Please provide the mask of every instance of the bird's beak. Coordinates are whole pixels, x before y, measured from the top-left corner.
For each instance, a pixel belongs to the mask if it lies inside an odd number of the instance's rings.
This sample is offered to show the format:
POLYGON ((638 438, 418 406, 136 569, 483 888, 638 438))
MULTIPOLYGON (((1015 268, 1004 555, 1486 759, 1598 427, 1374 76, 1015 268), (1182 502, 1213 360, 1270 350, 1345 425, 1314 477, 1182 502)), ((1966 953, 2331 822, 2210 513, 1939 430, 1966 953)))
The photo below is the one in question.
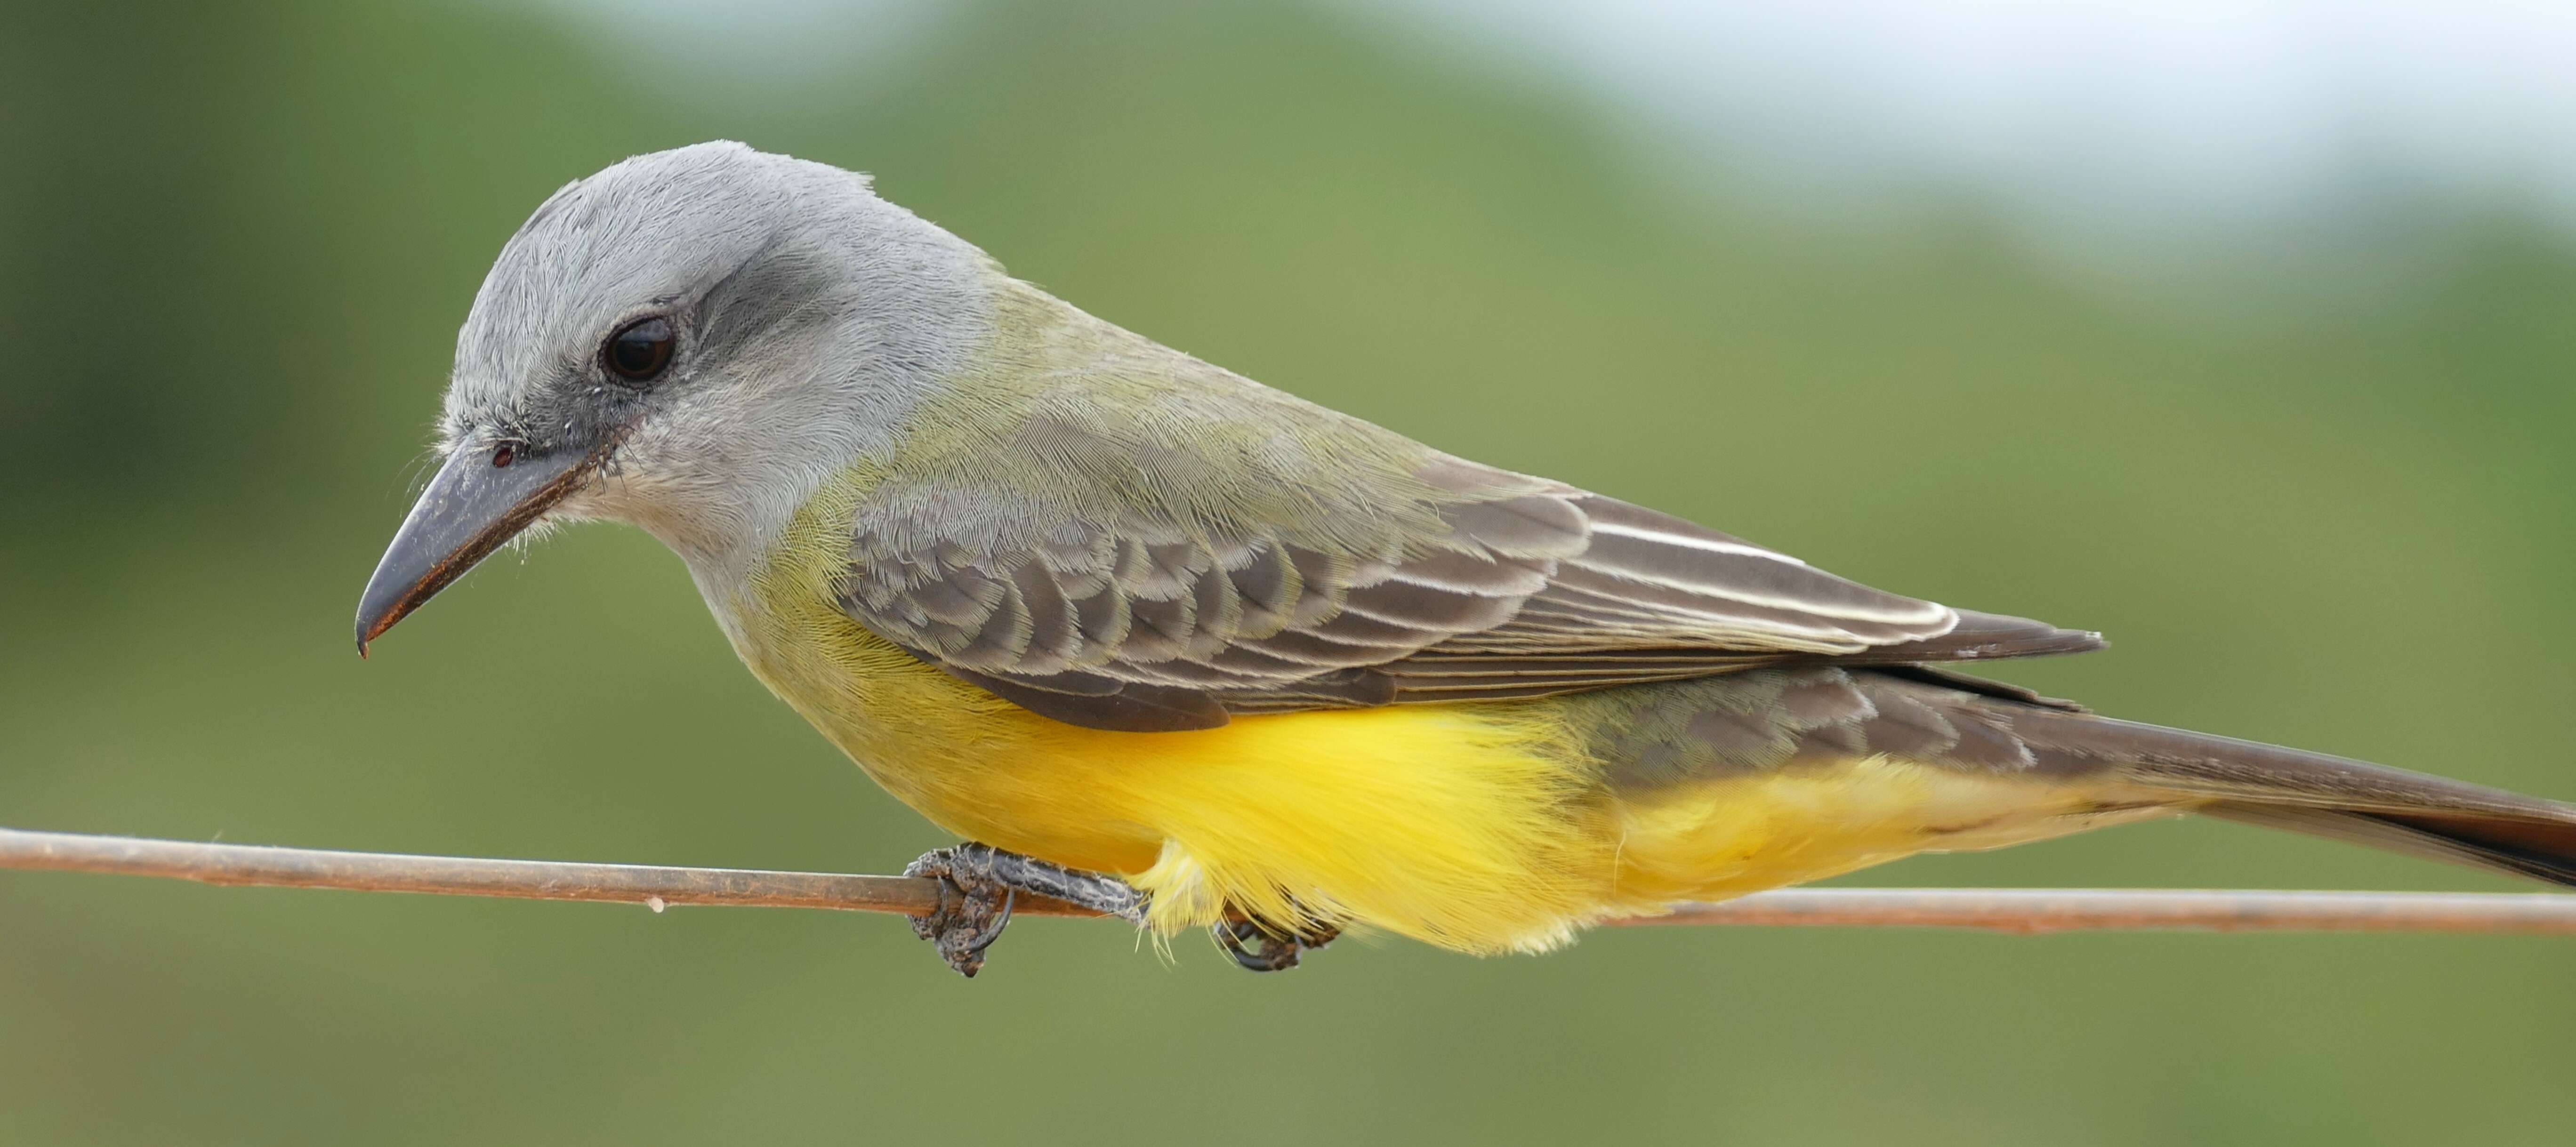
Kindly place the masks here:
POLYGON ((356 639, 362 657, 371 642, 580 487, 605 462, 607 450, 561 450, 547 456, 508 450, 459 451, 450 456, 429 484, 394 537, 363 592, 356 619, 356 639))

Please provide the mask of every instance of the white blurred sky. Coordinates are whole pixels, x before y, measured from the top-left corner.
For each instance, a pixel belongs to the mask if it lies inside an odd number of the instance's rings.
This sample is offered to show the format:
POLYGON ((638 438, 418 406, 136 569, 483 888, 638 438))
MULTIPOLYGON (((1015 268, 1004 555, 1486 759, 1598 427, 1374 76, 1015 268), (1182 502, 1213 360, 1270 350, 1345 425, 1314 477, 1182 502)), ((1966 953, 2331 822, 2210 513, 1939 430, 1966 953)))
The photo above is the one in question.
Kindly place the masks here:
POLYGON ((2081 202, 2115 210, 2270 214, 2372 179, 2499 193, 2576 209, 2576 3, 2504 0, 2392 3, 2367 0, 2143 0, 2119 4, 2061 0, 1808 0, 1766 4, 1641 0, 1404 0, 1415 34, 1439 28, 1563 67, 1659 121, 1793 174, 1941 180, 1981 186, 2008 197, 2081 202))
MULTIPOLYGON (((2101 269, 2207 257, 2208 247, 2329 248, 2370 240, 2376 208, 2425 199, 2526 209, 2576 231, 2576 0, 2132 0, 1782 0, 1772 3, 1627 0, 1320 0, 1351 18, 1537 82, 1577 85, 1630 112, 1642 161, 1683 174, 1722 169, 1760 197, 1803 212, 1880 208, 1929 188, 1988 202, 2041 249, 2101 269), (2187 256, 2168 247, 2198 237, 2204 250, 2187 256)), ((937 23, 937 0, 760 0, 712 5, 679 0, 553 0, 572 11, 630 21, 640 7, 684 29, 693 51, 757 62, 747 73, 775 75, 802 51, 844 60, 857 40, 888 52, 937 23)))

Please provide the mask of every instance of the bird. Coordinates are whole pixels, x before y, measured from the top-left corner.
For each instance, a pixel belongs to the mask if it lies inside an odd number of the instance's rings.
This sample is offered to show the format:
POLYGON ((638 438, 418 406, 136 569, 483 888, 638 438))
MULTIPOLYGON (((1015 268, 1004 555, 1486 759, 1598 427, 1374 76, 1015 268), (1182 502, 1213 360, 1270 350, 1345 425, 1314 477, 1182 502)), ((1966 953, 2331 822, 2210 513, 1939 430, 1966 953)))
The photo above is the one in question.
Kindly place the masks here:
POLYGON ((2576 806, 2322 754, 2125 721, 1963 671, 1977 661, 2097 650, 2099 634, 1880 591, 1732 535, 1604 494, 1471 461, 1243 377, 1111 324, 1011 275, 979 248, 878 195, 866 174, 719 141, 632 157, 560 188, 507 240, 467 311, 437 426, 438 467, 363 589, 356 627, 359 652, 485 557, 539 526, 600 519, 640 527, 675 551, 748 670, 895 797, 962 840, 906 868, 938 883, 938 905, 912 921, 954 970, 973 976, 1024 893, 1127 919, 1161 937, 1202 929, 1245 968, 1277 971, 1355 927, 1474 954, 1551 950, 1589 925, 1836 875, 1919 852, 1987 849, 2179 813, 2285 828, 2576 886, 2576 806))

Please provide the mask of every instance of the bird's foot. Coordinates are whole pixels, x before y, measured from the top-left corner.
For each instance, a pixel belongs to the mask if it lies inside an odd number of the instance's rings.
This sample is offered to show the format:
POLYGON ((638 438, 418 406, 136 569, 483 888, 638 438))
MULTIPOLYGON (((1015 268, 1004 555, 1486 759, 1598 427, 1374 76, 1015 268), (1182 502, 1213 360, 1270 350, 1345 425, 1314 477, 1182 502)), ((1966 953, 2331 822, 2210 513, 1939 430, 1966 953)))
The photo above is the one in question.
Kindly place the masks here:
POLYGON ((961 974, 972 978, 983 966, 985 950, 1000 937, 1020 893, 1029 893, 1134 922, 1142 922, 1145 896, 1114 876, 1074 869, 972 842, 928 852, 906 867, 904 875, 938 879, 941 889, 940 905, 929 914, 909 917, 917 936, 933 942, 942 960, 961 974))
POLYGON ((1211 926, 1211 931, 1220 946, 1243 968, 1258 972, 1275 972, 1298 966, 1303 951, 1324 948, 1338 936, 1338 930, 1329 928, 1303 934, 1282 932, 1250 919, 1235 918, 1221 921, 1211 926))

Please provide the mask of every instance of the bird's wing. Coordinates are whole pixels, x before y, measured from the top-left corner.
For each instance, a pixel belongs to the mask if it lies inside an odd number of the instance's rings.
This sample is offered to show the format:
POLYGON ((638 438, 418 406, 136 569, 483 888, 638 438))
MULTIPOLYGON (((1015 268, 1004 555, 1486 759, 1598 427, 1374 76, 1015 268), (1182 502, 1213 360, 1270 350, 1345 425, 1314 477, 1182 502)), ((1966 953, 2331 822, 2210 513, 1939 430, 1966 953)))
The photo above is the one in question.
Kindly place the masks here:
POLYGON ((1316 504, 1275 519, 1182 510, 1014 505, 997 514, 989 491, 892 489, 862 506, 840 595, 843 609, 869 629, 945 670, 1036 712, 1080 726, 1146 731, 1214 727, 1236 714, 1410 702, 1528 697, 1791 663, 1901 664, 2075 651, 2099 646, 2098 637, 2026 620, 1965 612, 1869 588, 1720 532, 1610 498, 1432 453, 1367 509, 1316 504))

